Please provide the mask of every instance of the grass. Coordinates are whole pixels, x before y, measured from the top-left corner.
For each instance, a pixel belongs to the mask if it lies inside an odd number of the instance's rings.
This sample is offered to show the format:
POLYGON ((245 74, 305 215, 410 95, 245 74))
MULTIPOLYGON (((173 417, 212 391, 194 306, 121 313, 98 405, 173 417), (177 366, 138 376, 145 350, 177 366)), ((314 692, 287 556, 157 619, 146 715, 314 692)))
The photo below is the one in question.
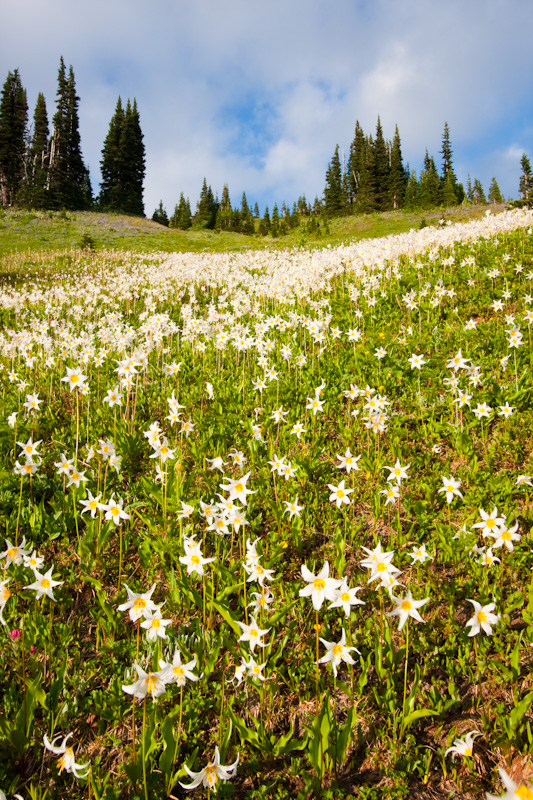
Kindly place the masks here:
POLYGON ((201 230, 180 231, 163 226, 148 219, 124 215, 93 212, 62 212, 19 210, 14 209, 0 210, 0 255, 26 251, 45 252, 77 249, 88 246, 100 250, 118 249, 146 253, 156 251, 208 252, 245 251, 250 249, 335 246, 364 238, 372 238, 398 233, 419 227, 423 220, 430 224, 437 224, 439 219, 463 221, 481 216, 489 206, 467 206, 448 210, 432 210, 418 213, 392 212, 338 218, 328 221, 330 232, 312 236, 305 232, 304 223, 283 237, 277 238, 201 230))

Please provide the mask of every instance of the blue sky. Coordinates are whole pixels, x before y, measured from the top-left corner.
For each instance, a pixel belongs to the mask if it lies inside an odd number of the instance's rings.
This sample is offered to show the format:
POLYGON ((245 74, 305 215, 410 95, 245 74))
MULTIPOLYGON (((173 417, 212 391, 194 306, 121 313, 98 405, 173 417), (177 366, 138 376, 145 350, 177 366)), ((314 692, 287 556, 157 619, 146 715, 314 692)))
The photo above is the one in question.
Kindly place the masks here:
POLYGON ((506 197, 517 197, 522 152, 533 158, 533 51, 529 40, 533 22, 532 0, 275 0, 267 4, 244 0, 93 0, 84 4, 65 0, 21 0, 3 4, 0 37, 0 81, 18 67, 32 114, 39 90, 44 93, 50 120, 54 114, 59 57, 73 66, 80 103, 80 127, 83 155, 96 193, 99 187, 101 150, 118 97, 137 99, 146 149, 145 210, 149 217, 161 199, 170 214, 182 190, 195 208, 204 176, 219 196, 227 182, 234 206, 245 190, 249 202, 261 205, 294 201, 304 192, 309 201, 322 194, 326 169, 337 143, 347 155, 357 119, 366 133, 374 134, 379 114, 386 138, 391 138, 398 123, 405 162, 419 172, 426 147, 439 167, 444 122, 449 122, 457 178, 466 184, 468 174, 482 182, 486 192, 494 175, 506 197))

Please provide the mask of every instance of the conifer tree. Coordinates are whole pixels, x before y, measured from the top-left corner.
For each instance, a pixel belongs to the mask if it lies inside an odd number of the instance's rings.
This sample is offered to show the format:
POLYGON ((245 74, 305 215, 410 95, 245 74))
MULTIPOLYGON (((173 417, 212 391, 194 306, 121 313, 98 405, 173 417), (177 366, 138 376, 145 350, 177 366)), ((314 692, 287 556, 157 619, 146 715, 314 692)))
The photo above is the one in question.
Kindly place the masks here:
POLYGON ((270 234, 275 237, 279 236, 280 232, 280 220, 278 207, 275 202, 273 209, 270 226, 270 234))
POLYGON ((441 184, 433 157, 430 157, 426 149, 424 163, 424 167, 421 173, 419 181, 419 207, 423 209, 434 207, 440 205, 442 196, 441 191, 441 184))
POLYGON ((152 220, 164 226, 169 226, 169 221, 167 213, 165 209, 161 200, 158 207, 157 207, 152 216, 152 220))
POLYGON ((404 208, 408 210, 417 210, 420 206, 420 188, 416 173, 414 170, 412 170, 406 186, 404 197, 404 208))
POLYGON ((104 210, 144 216, 143 185, 145 174, 145 151, 136 100, 131 104, 129 98, 125 110, 119 97, 102 150, 101 169, 102 179, 99 200, 100 207, 104 210))
POLYGON ((71 65, 67 78, 64 61, 61 56, 58 77, 58 84, 56 113, 54 117, 47 185, 50 195, 50 205, 58 208, 81 209, 90 207, 92 200, 88 171, 83 163, 79 130, 78 106, 79 98, 76 94, 73 69, 71 65))
POLYGON ((474 181, 473 191, 474 199, 474 203, 479 204, 486 204, 487 200, 481 183, 477 178, 474 181))
POLYGON ((113 117, 110 122, 109 129, 103 145, 101 163, 101 174, 102 178, 100 187, 99 204, 103 211, 121 211, 123 203, 123 193, 121 175, 121 139, 124 122, 124 111, 122 107, 121 97, 119 96, 113 117))
POLYGON ((324 202, 326 214, 330 216, 341 214, 344 209, 344 197, 342 172, 339 154, 339 146, 336 145, 335 151, 326 173, 326 185, 324 191, 324 202))
POLYGON ((373 144, 374 160, 375 207, 379 210, 384 210, 390 207, 390 170, 388 149, 383 136, 382 128, 379 116, 378 117, 376 131, 376 137, 373 144))
POLYGON ((504 201, 498 184, 495 177, 493 177, 489 188, 488 197, 489 202, 495 204, 500 204, 504 201))
POLYGON ((125 111, 120 140, 119 169, 120 182, 122 191, 122 212, 144 217, 143 187, 145 172, 145 149, 136 100, 135 97, 132 105, 128 99, 125 111))
POLYGON ((234 218, 227 184, 224 184, 222 198, 217 210, 216 217, 215 226, 217 230, 232 230, 234 226, 234 218))
POLYGON ((270 216, 268 206, 266 206, 263 217, 260 222, 258 231, 261 235, 265 236, 269 233, 270 227, 270 216))
POLYGON ((36 104, 33 120, 32 133, 30 145, 28 152, 27 185, 25 192, 25 203, 33 208, 47 208, 49 200, 46 188, 49 153, 49 126, 45 99, 43 94, 39 92, 36 104))
POLYGON ((12 206, 15 202, 24 177, 25 156, 28 112, 26 95, 17 68, 13 73, 9 72, 3 87, 0 103, 0 202, 2 206, 12 206))
POLYGON ((253 235, 255 232, 255 228, 253 216, 248 205, 245 192, 243 192, 241 203, 240 217, 241 231, 247 235, 253 235))
POLYGON ((177 229, 186 230, 192 226, 192 218, 189 200, 185 200, 183 192, 180 195, 179 203, 175 205, 174 213, 173 214, 169 221, 169 226, 177 229))
POLYGON ((356 121, 355 132, 354 138, 350 146, 350 150, 347 168, 347 189, 349 202, 353 207, 357 202, 360 187, 361 175, 365 167, 366 151, 366 141, 364 132, 358 121, 356 121))
POLYGON ((365 143, 364 158, 359 176, 359 181, 357 198, 355 208, 356 212, 369 213, 376 209, 375 163, 374 152, 374 145, 372 136, 368 136, 365 143))
POLYGON ((213 229, 215 225, 218 204, 215 201, 211 187, 207 187, 206 179, 204 178, 200 196, 197 206, 197 210, 193 220, 195 227, 209 229, 213 229))
POLYGON ((521 158, 521 162, 522 173, 520 178, 519 187, 520 199, 529 202, 533 195, 533 177, 529 158, 527 156, 525 152, 521 158))
POLYGON ((446 121, 444 128, 441 153, 443 158, 443 166, 441 180, 442 202, 445 206, 455 205, 462 202, 464 195, 464 190, 462 186, 457 184, 457 180, 453 169, 452 158, 452 151, 449 128, 446 121))
POLYGON ((389 185, 390 200, 389 205, 396 209, 402 208, 409 174, 405 169, 403 165, 400 137, 397 124, 391 150, 390 166, 389 185))

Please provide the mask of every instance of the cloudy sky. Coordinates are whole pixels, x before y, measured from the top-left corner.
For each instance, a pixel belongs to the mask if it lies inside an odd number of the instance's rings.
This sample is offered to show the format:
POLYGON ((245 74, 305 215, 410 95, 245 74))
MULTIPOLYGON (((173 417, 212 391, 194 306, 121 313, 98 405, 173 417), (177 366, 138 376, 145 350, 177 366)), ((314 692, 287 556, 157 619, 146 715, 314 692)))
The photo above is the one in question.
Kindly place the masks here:
POLYGON ((325 170, 337 143, 348 154, 357 119, 366 133, 374 134, 379 114, 386 138, 391 138, 398 123, 405 163, 419 171, 427 148, 440 170, 443 123, 449 122, 457 178, 466 185, 468 173, 487 189, 494 175, 506 197, 517 197, 522 152, 533 157, 532 49, 533 0, 271 0, 267 3, 250 0, 94 0, 79 3, 72 0, 2 0, 0 38, 0 81, 17 67, 27 91, 31 117, 39 90, 45 95, 50 120, 55 110, 59 58, 73 66, 80 103, 80 128, 84 160, 90 169, 94 193, 99 189, 101 150, 118 97, 137 99, 146 150, 145 209, 149 217, 161 199, 170 214, 182 190, 195 209, 204 176, 219 196, 227 182, 233 204, 238 204, 244 189, 251 204, 291 203, 304 193, 310 201, 323 194, 325 170))

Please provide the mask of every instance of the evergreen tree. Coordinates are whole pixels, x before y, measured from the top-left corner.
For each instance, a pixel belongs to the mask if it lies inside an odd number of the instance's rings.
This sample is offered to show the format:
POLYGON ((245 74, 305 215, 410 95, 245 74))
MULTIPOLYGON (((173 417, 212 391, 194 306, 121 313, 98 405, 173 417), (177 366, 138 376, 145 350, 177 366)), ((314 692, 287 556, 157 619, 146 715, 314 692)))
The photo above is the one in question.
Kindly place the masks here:
POLYGON ((206 179, 204 178, 200 196, 197 206, 197 210, 193 220, 195 227, 202 228, 213 229, 215 226, 217 210, 217 204, 214 198, 211 186, 207 187, 206 179))
POLYGON ((76 95, 73 69, 71 65, 67 78, 64 60, 61 56, 58 76, 57 109, 54 117, 47 185, 50 195, 51 206, 59 208, 81 209, 90 207, 92 201, 88 172, 82 160, 78 110, 79 97, 76 95))
POLYGON ((336 145, 335 151, 326 173, 326 185, 324 191, 324 201, 326 214, 332 216, 340 214, 344 209, 344 202, 343 183, 341 165, 339 155, 339 146, 336 145))
POLYGON ((364 157, 359 176, 358 190, 355 208, 356 212, 368 213, 374 211, 376 207, 375 163, 374 152, 374 145, 372 137, 368 136, 365 143, 364 157))
POLYGON ((145 172, 145 150, 138 109, 135 97, 132 105, 128 99, 125 111, 120 140, 119 167, 119 176, 122 193, 121 204, 121 210, 126 213, 144 217, 143 187, 145 172))
POLYGON ((249 235, 253 235, 255 231, 254 219, 251 211, 248 205, 245 192, 243 192, 241 203, 240 218, 240 224, 242 233, 249 235))
POLYGON ((28 152, 27 185, 25 195, 25 203, 31 207, 41 209, 47 207, 49 200, 46 188, 49 153, 49 126, 45 99, 43 94, 39 92, 36 104, 33 120, 32 133, 30 145, 28 152))
POLYGON ((382 128, 379 116, 378 117, 376 131, 376 137, 373 144, 374 160, 375 206, 377 210, 386 210, 390 205, 390 175, 389 152, 383 136, 382 128))
POLYGON ((123 203, 123 193, 121 177, 121 139, 124 122, 124 113, 120 96, 119 96, 113 117, 110 122, 109 129, 103 145, 101 163, 101 174, 102 178, 100 187, 99 204, 103 211, 121 211, 123 203))
POLYGON ((463 187, 458 185, 456 177, 453 169, 452 158, 453 154, 451 144, 449 128, 446 121, 444 128, 441 153, 443 158, 443 164, 441 180, 442 202, 445 206, 455 205, 462 202, 464 195, 464 191, 463 187))
POLYGON ((470 174, 468 174, 467 185, 466 197, 469 203, 474 201, 474 195, 471 180, 470 174))
POLYGON ((503 198, 498 184, 495 177, 493 177, 489 188, 488 197, 489 202, 495 204, 499 204, 503 203, 503 198))
POLYGON ((274 204, 271 220, 270 227, 270 234, 274 237, 279 236, 280 232, 280 219, 277 204, 274 204))
POLYGON ((356 121, 355 132, 354 138, 350 146, 350 150, 347 168, 347 183, 348 201, 353 206, 357 203, 361 174, 364 168, 366 153, 366 140, 363 130, 358 121, 356 121))
POLYGON ((474 181, 473 191, 474 199, 474 203, 479 204, 486 204, 487 200, 481 183, 477 178, 474 181))
POLYGON ((0 103, 0 201, 2 206, 12 206, 15 202, 24 177, 28 109, 25 89, 22 86, 18 71, 16 68, 13 73, 9 72, 3 87, 0 103))
POLYGON ((411 173, 406 186, 404 197, 404 208, 408 210, 417 210, 420 206, 421 203, 420 198, 420 186, 414 169, 411 173))
POLYGON ((520 199, 529 202, 533 194, 533 177, 529 159, 525 152, 521 159, 522 174, 520 178, 519 187, 520 199))
POLYGON ((131 104, 129 98, 125 110, 119 97, 102 150, 101 169, 102 179, 99 200, 100 207, 104 210, 144 216, 143 185, 145 174, 145 151, 136 100, 131 104))
POLYGON ((419 183, 419 208, 426 209, 440 205, 442 199, 441 188, 441 184, 433 157, 430 157, 426 149, 424 163, 424 167, 421 173, 419 183))
POLYGON ((154 212, 152 216, 152 220, 160 224, 169 227, 169 221, 168 216, 161 200, 159 205, 154 212))
POLYGON ((402 158, 400 137, 397 125, 396 125, 394 138, 391 150, 389 186, 390 200, 389 205, 396 209, 402 208, 409 174, 404 168, 402 158))
POLYGON ((257 201, 254 205, 254 207, 253 214, 254 218, 259 218, 260 215, 259 210, 258 204, 257 201))
POLYGON ((261 235, 265 236, 269 233, 270 227, 270 216, 268 206, 266 206, 265 211, 263 217, 260 222, 258 231, 261 235))
POLYGON ((173 214, 169 221, 169 226, 177 229, 186 230, 192 226, 192 218, 189 200, 185 200, 183 193, 181 193, 179 203, 175 205, 174 213, 173 214))
POLYGON ((217 230, 232 230, 234 222, 233 211, 230 199, 228 186, 225 183, 223 190, 222 198, 218 207, 216 215, 215 226, 217 230))

